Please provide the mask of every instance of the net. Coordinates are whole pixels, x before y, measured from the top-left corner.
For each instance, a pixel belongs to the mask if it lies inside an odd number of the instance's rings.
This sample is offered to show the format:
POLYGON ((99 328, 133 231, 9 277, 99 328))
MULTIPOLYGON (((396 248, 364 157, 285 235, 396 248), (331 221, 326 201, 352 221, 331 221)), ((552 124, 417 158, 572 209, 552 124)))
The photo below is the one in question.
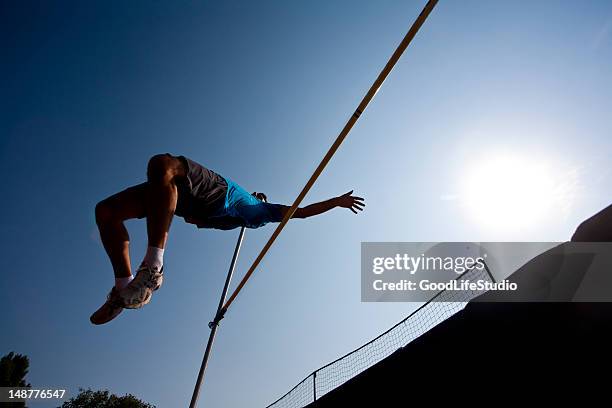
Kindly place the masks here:
MULTIPOLYGON (((401 321, 383 333, 367 343, 332 362, 314 371, 284 395, 266 408, 301 408, 315 401, 319 398, 390 355, 400 348, 405 346, 437 325, 463 309, 470 300, 482 294, 483 291, 442 291, 422 305, 401 321)), ((484 269, 470 269, 456 279, 483 280, 494 281, 486 264, 484 269)))

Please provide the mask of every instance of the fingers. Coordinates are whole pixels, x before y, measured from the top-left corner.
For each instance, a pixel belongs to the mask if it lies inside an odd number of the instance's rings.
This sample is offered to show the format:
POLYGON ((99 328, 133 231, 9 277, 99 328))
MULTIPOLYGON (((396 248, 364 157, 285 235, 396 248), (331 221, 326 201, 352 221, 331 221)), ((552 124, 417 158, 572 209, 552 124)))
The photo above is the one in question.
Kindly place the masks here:
POLYGON ((350 209, 355 215, 362 211, 365 207, 365 201, 363 197, 352 196, 353 190, 352 190, 342 195, 344 199, 340 206, 350 209))
POLYGON ((354 205, 365 206, 365 202, 363 198, 359 197, 352 197, 354 205))
POLYGON ((350 197, 354 199, 355 200, 360 201, 364 201, 364 199, 363 197, 353 196, 352 195, 354 191, 355 190, 352 190, 342 195, 344 197, 350 197))
POLYGON ((365 205, 360 203, 354 202, 351 206, 350 208, 352 212, 356 214, 364 209, 365 205))

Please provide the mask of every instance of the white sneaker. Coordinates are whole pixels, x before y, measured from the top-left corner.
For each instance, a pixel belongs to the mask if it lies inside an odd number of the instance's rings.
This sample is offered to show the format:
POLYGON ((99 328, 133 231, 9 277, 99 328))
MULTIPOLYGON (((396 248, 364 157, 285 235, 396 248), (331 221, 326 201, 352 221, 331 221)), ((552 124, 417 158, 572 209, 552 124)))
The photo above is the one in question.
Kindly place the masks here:
POLYGON ((135 277, 126 287, 119 291, 119 295, 123 303, 123 308, 134 309, 140 308, 150 302, 153 291, 158 290, 161 286, 163 282, 163 267, 159 270, 151 268, 146 265, 141 265, 139 268, 135 277))

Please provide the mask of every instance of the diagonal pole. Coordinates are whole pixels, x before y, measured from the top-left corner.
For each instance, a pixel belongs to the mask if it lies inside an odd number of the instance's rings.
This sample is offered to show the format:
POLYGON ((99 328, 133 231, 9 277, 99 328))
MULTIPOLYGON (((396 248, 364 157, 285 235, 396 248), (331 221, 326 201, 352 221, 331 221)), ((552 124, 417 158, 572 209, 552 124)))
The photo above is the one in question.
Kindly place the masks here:
MULTIPOLYGON (((205 352, 198 376, 190 404, 190 408, 196 408, 200 388, 203 381, 204 375, 215 337, 219 322, 216 318, 208 324, 211 330, 205 352)), ((245 232, 245 227, 242 227, 235 248, 233 256, 222 292, 217 311, 217 316, 222 308, 226 298, 227 293, 235 267, 245 232)))
POLYGON ((327 165, 350 131, 370 102, 374 97, 403 53, 411 42, 439 0, 429 0, 407 33, 354 112, 304 187, 254 261, 227 301, 225 299, 244 234, 244 226, 241 230, 225 284, 215 318, 209 325, 211 331, 205 353, 191 400, 190 408, 195 408, 206 367, 219 322, 224 316, 228 309, 258 266, 285 226, 327 165))
POLYGON ((264 257, 300 204, 348 134, 360 116, 374 97, 391 71, 394 67, 399 59, 419 30, 439 0, 429 0, 397 48, 364 97, 361 102, 344 127, 290 208, 281 222, 277 227, 245 275, 227 301, 223 306, 215 318, 221 320, 226 312, 264 257))

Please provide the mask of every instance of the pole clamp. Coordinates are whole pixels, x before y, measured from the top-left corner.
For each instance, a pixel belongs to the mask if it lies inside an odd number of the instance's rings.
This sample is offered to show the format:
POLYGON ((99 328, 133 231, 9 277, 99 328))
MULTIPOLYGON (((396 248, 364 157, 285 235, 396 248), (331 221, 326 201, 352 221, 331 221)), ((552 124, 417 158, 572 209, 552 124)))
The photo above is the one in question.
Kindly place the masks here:
POLYGON ((213 321, 209 322, 208 326, 211 329, 216 326, 218 326, 220 321, 223 319, 225 314, 227 310, 226 308, 220 308, 214 318, 213 321))

